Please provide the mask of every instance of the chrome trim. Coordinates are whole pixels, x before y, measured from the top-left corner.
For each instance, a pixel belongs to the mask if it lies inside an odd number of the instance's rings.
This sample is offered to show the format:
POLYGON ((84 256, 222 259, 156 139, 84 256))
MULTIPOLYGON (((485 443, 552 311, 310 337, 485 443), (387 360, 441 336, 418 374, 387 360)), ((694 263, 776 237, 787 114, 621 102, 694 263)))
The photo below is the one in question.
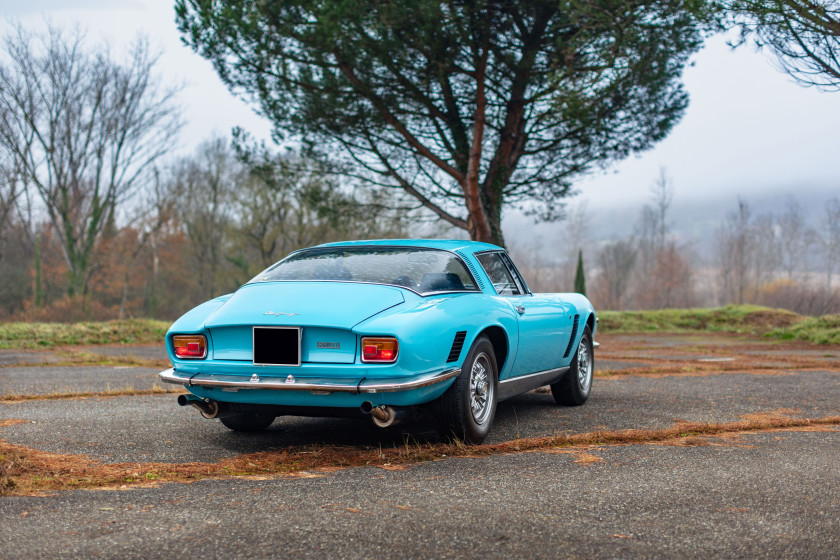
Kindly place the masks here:
POLYGON ((522 380, 533 378, 539 376, 549 376, 552 374, 561 374, 567 372, 570 368, 570 366, 564 366, 566 367, 556 368, 552 369, 525 375, 521 376, 518 376, 499 381, 501 385, 502 384, 522 380))
POLYGON ((210 378, 200 378, 200 374, 194 374, 187 376, 178 375, 172 367, 159 373, 159 377, 162 382, 188 386, 255 389, 297 391, 311 391, 368 394, 404 391, 420 388, 446 381, 460 374, 461 368, 454 368, 429 376, 409 381, 382 382, 378 383, 362 381, 348 384, 342 383, 316 383, 298 382, 290 383, 284 378, 273 378, 269 381, 262 378, 255 382, 251 378, 244 376, 222 376, 211 374, 210 378))
POLYGON ((498 400, 503 400, 520 394, 555 382, 571 369, 569 365, 564 367, 547 370, 526 375, 509 378, 499 382, 499 391, 498 400))
MULTIPOLYGON (((502 260, 505 265, 511 273, 515 285, 516 283, 516 277, 520 280, 523 293, 507 295, 502 297, 510 297, 534 295, 524 278, 505 249, 491 249, 489 250, 478 251, 473 253, 489 281, 489 276, 480 261, 478 261, 478 256, 483 254, 496 253, 505 256, 508 262, 504 262, 504 257, 502 260)), ((492 281, 490 283, 493 287, 495 292, 495 288, 492 281)), ((495 295, 499 295, 497 291, 495 295)))

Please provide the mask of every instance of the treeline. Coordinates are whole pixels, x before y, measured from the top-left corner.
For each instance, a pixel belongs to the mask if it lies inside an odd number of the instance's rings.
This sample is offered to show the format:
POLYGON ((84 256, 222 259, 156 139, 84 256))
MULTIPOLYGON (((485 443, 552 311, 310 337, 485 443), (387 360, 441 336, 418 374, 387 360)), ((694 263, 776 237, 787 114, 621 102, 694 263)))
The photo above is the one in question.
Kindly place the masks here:
POLYGON ((350 191, 342 187, 318 161, 295 155, 274 156, 265 151, 237 152, 222 138, 201 145, 194 154, 156 171, 151 188, 111 210, 90 256, 81 292, 71 291, 71 277, 62 241, 51 222, 44 220, 27 221, 26 196, 19 198, 4 220, 0 232, 0 319, 52 320, 105 319, 137 316, 170 319, 202 301, 233 290, 294 249, 353 237, 370 238, 408 236, 412 210, 402 207, 389 192, 366 189, 350 191), (118 227, 117 215, 124 216, 126 224, 118 227))
POLYGON ((211 139, 190 155, 173 162, 171 156, 181 124, 174 90, 164 87, 154 71, 157 60, 144 40, 137 41, 122 56, 102 44, 91 48, 81 30, 67 31, 51 26, 41 35, 20 27, 3 39, 4 58, 0 59, 0 320, 13 319, 62 321, 132 317, 173 318, 197 303, 232 290, 287 253, 301 247, 351 237, 387 237, 408 235, 409 222, 417 232, 417 215, 388 189, 354 182, 337 168, 298 150, 275 153, 239 134, 231 140, 211 139))
POLYGON ((597 242, 592 240, 586 227, 588 218, 585 206, 579 206, 568 215, 561 246, 565 247, 558 262, 548 262, 546 254, 534 248, 514 247, 514 254, 536 291, 572 291, 579 250, 583 252, 589 297, 599 309, 630 310, 700 307, 749 303, 787 309, 803 314, 818 315, 840 312, 840 291, 836 277, 840 258, 840 201, 835 197, 824 202, 819 220, 809 223, 801 206, 791 198, 778 213, 755 214, 747 201, 739 198, 736 208, 721 220, 709 250, 700 251, 695 241, 675 234, 669 217, 675 187, 663 170, 651 190, 650 202, 641 209, 632 234, 626 238, 597 242))

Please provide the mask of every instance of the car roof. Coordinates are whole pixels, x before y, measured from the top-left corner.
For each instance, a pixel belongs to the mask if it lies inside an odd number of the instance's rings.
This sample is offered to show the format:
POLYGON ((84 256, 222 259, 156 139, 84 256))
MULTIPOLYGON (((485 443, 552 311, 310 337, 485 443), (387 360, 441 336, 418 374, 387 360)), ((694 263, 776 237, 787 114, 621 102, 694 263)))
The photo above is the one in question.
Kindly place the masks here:
POLYGON ((415 247, 437 249, 452 251, 458 250, 469 253, 491 250, 501 250, 502 248, 498 246, 486 243, 466 240, 442 239, 379 239, 375 240, 358 240, 328 243, 316 246, 320 247, 357 246, 378 246, 401 247, 415 247))

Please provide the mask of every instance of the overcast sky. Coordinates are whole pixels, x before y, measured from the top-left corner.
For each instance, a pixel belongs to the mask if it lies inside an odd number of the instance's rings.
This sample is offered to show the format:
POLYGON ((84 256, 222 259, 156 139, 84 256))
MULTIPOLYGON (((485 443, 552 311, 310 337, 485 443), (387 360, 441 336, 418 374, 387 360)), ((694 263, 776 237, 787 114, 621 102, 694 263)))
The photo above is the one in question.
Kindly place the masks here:
MULTIPOLYGON (((812 202, 820 205, 829 195, 840 195, 840 163, 838 135, 840 128, 840 93, 826 93, 798 86, 774 67, 770 58, 747 47, 732 51, 721 37, 711 38, 685 71, 684 82, 692 100, 684 117, 667 138, 651 150, 577 182, 578 202, 586 199, 590 213, 611 213, 632 208, 634 219, 638 208, 649 196, 649 189, 663 165, 676 185, 675 206, 697 205, 708 199, 731 198, 734 207, 736 195, 758 199, 766 193, 785 194, 817 193, 812 202)), ((174 22, 173 0, 0 0, 0 13, 28 26, 42 23, 44 15, 58 25, 78 23, 87 28, 92 39, 105 35, 116 47, 143 33, 164 52, 159 67, 164 78, 186 83, 181 99, 186 125, 181 138, 184 154, 215 133, 227 136, 232 127, 241 126, 259 138, 267 138, 271 124, 255 115, 249 104, 227 92, 209 63, 181 44, 174 22)), ((511 214, 505 223, 526 223, 511 214)))

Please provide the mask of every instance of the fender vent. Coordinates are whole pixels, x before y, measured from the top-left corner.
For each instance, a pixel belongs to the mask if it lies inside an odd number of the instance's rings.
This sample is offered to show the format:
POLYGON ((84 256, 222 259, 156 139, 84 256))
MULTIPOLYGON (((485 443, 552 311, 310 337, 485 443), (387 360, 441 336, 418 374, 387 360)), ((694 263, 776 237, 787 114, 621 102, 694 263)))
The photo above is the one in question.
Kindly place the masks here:
POLYGON ((454 362, 458 360, 463 346, 466 334, 466 331, 458 331, 455 336, 449 355, 447 359, 447 363, 454 362))
POLYGON ((568 345, 564 354, 564 358, 568 357, 571 351, 574 342, 576 337, 577 332, 579 325, 579 315, 575 315, 574 317, 571 335, 568 345))
POLYGON ((456 250, 455 253, 460 256, 471 272, 473 277, 474 278, 478 288, 483 291, 484 287, 482 282, 474 266, 470 261, 466 254, 460 251, 456 250))

